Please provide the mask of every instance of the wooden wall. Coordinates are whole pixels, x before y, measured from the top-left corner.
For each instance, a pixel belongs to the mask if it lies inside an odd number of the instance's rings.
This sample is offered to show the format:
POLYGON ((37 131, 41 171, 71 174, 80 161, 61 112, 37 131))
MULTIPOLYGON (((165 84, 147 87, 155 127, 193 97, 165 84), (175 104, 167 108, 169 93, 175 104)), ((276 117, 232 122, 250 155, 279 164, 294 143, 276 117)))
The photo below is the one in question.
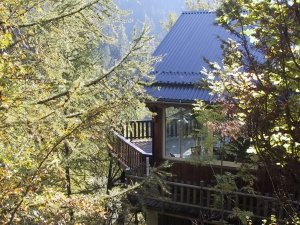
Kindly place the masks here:
MULTIPOLYGON (((216 174, 222 174, 220 173, 230 172, 234 174, 238 172, 236 168, 224 167, 221 172, 221 166, 199 165, 191 164, 187 162, 181 161, 183 162, 175 161, 169 161, 173 164, 170 171, 175 176, 172 178, 179 180, 189 183, 193 184, 199 184, 201 180, 206 185, 210 185, 212 186, 216 184, 215 177, 216 174)), ((258 180, 254 183, 254 189, 259 192, 264 193, 273 193, 274 189, 271 181, 269 176, 267 172, 264 168, 258 168, 260 169, 250 171, 258 180)), ((243 182, 238 180, 238 185, 242 186, 243 182)))
POLYGON ((162 214, 158 214, 158 225, 193 225, 191 220, 180 218, 162 214))

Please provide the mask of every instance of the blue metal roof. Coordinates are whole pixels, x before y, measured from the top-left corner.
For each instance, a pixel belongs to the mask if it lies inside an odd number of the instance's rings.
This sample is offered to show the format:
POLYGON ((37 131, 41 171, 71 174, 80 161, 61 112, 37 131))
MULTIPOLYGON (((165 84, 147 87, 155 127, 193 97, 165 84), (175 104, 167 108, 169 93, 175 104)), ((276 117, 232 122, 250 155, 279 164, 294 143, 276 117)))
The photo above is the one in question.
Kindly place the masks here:
POLYGON ((198 71, 198 73, 190 72, 172 72, 158 71, 154 71, 156 72, 151 73, 155 75, 155 82, 156 84, 160 83, 165 84, 193 84, 200 83, 201 75, 198 71))
POLYGON ((156 86, 146 87, 146 91, 152 96, 160 101, 167 102, 172 102, 191 103, 197 101, 195 100, 200 100, 200 99, 204 101, 210 102, 214 100, 215 96, 210 94, 208 90, 202 89, 196 87, 190 86, 179 86, 169 85, 166 85, 162 86, 156 86))
POLYGON ((216 15, 215 12, 195 11, 190 12, 183 12, 175 24, 157 48, 153 55, 162 57, 162 60, 154 65, 154 71, 151 73, 155 75, 155 81, 152 87, 146 87, 149 94, 161 101, 172 101, 189 102, 197 100, 211 101, 214 97, 209 94, 207 90, 203 90, 196 84, 201 82, 201 71, 204 67, 208 68, 207 64, 204 60, 205 57, 210 61, 221 63, 222 57, 221 42, 218 38, 225 39, 230 37, 229 33, 223 28, 215 24, 216 15))

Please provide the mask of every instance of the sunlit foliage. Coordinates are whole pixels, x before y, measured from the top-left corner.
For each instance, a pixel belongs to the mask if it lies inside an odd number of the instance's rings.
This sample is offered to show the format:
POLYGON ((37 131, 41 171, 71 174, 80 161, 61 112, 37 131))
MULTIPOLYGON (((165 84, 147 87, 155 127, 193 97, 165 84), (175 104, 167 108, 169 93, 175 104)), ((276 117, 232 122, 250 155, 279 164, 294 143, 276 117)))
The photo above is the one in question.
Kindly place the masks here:
MULTIPOLYGON (((226 0, 217 12, 217 22, 232 34, 232 39, 223 41, 223 65, 210 64, 211 69, 205 71, 211 90, 220 96, 219 100, 225 107, 230 105, 231 117, 237 120, 242 134, 250 138, 254 149, 260 159, 261 165, 267 168, 276 195, 281 198, 289 199, 291 194, 297 195, 299 190, 300 148, 300 47, 300 15, 299 11, 300 5, 299 1, 260 1, 226 0)), ((291 214, 298 213, 292 209, 291 214)))
POLYGON ((0 221, 6 223, 41 224, 77 222, 104 220, 105 216, 105 201, 102 196, 105 185, 107 158, 106 151, 107 135, 110 130, 117 127, 125 120, 133 116, 135 110, 143 107, 141 100, 144 96, 143 88, 139 84, 145 80, 143 76, 149 71, 152 60, 149 56, 148 43, 151 39, 147 34, 147 28, 135 33, 131 42, 121 59, 108 69, 103 66, 105 59, 100 50, 102 45, 116 43, 113 35, 106 30, 118 30, 117 24, 122 24, 122 17, 125 13, 119 10, 112 0, 101 1, 95 0, 76 1, 72 0, 63 1, 51 0, 2 0, 0 4, 0 203, 0 221))

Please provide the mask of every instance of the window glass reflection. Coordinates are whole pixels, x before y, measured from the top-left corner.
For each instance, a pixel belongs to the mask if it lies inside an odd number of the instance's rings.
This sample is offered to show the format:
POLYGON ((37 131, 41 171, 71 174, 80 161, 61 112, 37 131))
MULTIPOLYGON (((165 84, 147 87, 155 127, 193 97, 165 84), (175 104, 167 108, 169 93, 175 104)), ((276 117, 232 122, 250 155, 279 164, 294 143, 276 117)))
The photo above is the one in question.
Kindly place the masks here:
POLYGON ((166 123, 165 132, 165 151, 166 157, 175 157, 188 158, 196 154, 200 154, 200 147, 197 146, 197 139, 195 135, 195 129, 197 126, 196 120, 192 114, 190 109, 169 107, 166 110, 166 117, 165 125, 166 123))

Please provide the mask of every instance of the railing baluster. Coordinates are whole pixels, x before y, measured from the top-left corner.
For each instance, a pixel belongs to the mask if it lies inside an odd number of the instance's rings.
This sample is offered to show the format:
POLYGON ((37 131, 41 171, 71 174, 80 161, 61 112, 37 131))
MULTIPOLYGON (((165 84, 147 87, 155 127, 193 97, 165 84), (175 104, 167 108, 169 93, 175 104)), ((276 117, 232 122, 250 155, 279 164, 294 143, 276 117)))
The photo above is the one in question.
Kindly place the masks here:
POLYGON ((144 121, 140 121, 141 125, 141 135, 142 133, 141 138, 145 139, 144 138, 146 137, 145 130, 146 132, 145 128, 145 124, 144 121))
POLYGON ((206 190, 206 198, 207 202, 206 203, 207 207, 210 207, 211 205, 211 191, 210 190, 206 190))
MULTIPOLYGON (((174 201, 178 201, 178 186, 177 185, 173 185, 174 189, 173 199, 174 201)), ((175 178, 174 180, 175 184, 177 181, 175 178)))
POLYGON ((226 200, 226 204, 224 204, 225 206, 225 210, 231 210, 232 208, 232 198, 231 194, 229 195, 225 196, 227 195, 224 196, 226 200))
POLYGON ((180 188, 180 202, 184 202, 184 188, 182 185, 180 188))
POLYGON ((135 137, 136 139, 140 139, 141 137, 141 130, 140 125, 141 125, 139 121, 136 121, 136 133, 135 137))
POLYGON ((254 212, 255 210, 254 204, 254 200, 253 197, 249 197, 249 206, 248 204, 249 208, 249 211, 254 212))
POLYGON ((146 120, 145 122, 145 126, 146 138, 149 138, 149 122, 148 124, 146 120))
POLYGON ((204 185, 204 181, 200 181, 200 187, 199 198, 200 206, 203 206, 204 202, 203 201, 203 196, 204 198, 203 194, 204 195, 202 187, 203 189, 204 185))
MULTIPOLYGON (((186 199, 187 197, 186 202, 189 203, 191 202, 191 188, 187 188, 186 195, 186 199)), ((186 183, 190 185, 192 183, 190 181, 186 181, 188 182, 186 183)))
POLYGON ((247 210, 248 210, 247 207, 247 196, 242 196, 242 209, 247 210))
POLYGON ((137 124, 135 120, 133 123, 133 139, 137 139, 137 124))
MULTIPOLYGON (((193 202, 192 200, 193 204, 195 204, 197 203, 197 189, 195 188, 193 188, 193 195, 192 193, 193 197, 193 202)), ((197 184, 198 183, 194 182, 194 186, 197 186, 197 184)))
MULTIPOLYGON (((269 203, 267 199, 266 198, 263 202, 263 215, 265 218, 268 214, 268 210, 269 206, 268 208, 269 203)), ((267 194, 266 192, 265 196, 269 196, 268 192, 267 194)))

